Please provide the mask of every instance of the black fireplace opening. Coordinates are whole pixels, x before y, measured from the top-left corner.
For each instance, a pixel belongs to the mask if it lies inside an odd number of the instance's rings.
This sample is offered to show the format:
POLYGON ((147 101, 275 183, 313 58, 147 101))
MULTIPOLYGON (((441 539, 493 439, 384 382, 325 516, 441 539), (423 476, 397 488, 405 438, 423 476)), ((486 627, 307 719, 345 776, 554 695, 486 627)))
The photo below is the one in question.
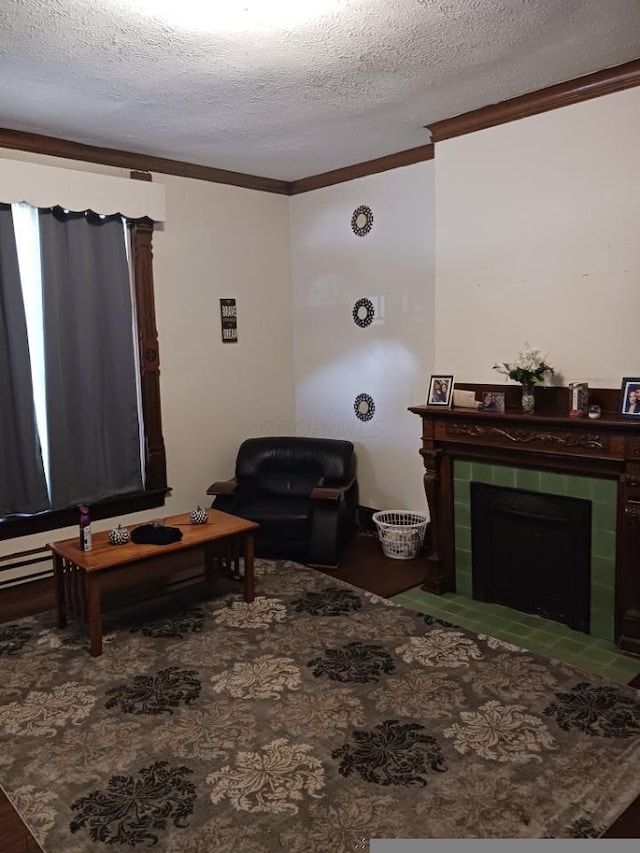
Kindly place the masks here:
POLYGON ((472 586, 474 599, 502 604, 526 613, 534 614, 563 623, 574 629, 589 633, 591 538, 591 501, 575 498, 471 482, 471 520, 472 586))

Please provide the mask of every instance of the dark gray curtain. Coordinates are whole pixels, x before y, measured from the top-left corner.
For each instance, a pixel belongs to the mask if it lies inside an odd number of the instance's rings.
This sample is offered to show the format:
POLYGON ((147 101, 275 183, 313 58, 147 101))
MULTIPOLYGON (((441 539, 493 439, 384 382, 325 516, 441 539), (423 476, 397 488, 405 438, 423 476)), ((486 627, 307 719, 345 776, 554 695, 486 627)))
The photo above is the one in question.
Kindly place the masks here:
POLYGON ((0 209, 0 517, 17 514, 33 514, 50 509, 36 422, 26 322, 20 279, 12 213, 10 207, 2 205, 0 209))
POLYGON ((53 508, 57 509, 143 489, 140 456, 139 430, 129 277, 122 220, 117 217, 105 219, 83 214, 66 215, 56 209, 39 211, 42 262, 47 402, 51 493, 53 508))

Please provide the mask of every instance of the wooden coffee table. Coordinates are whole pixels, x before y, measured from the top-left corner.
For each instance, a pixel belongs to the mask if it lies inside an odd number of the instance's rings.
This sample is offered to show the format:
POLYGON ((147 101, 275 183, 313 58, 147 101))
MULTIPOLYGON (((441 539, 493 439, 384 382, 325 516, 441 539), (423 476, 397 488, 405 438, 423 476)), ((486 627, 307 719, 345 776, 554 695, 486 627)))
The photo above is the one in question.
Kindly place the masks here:
POLYGON ((197 525, 191 524, 188 513, 163 519, 165 526, 179 527, 184 535, 180 541, 165 546, 130 543, 123 545, 110 545, 107 532, 93 534, 91 551, 81 551, 78 537, 47 544, 53 555, 54 575, 58 626, 64 629, 69 618, 86 624, 90 640, 90 654, 98 657, 102 652, 102 596, 104 588, 117 572, 119 581, 124 580, 122 570, 127 569, 127 581, 136 582, 138 570, 151 559, 189 549, 202 549, 204 553, 205 580, 210 584, 214 580, 218 559, 214 543, 224 540, 239 540, 243 547, 244 561, 244 597, 247 602, 253 601, 255 596, 254 573, 254 531, 260 527, 257 523, 209 508, 207 523, 197 525))

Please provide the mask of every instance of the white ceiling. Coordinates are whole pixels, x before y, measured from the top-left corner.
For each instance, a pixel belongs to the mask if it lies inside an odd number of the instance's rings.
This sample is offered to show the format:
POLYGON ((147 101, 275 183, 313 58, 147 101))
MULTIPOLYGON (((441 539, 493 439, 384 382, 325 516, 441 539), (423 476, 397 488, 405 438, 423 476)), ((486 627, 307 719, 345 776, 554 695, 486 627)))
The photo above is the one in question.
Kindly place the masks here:
POLYGON ((294 180, 423 145, 430 140, 424 125, 640 57, 640 0, 287 0, 297 20, 288 24, 267 11, 268 0, 116 0, 0 0, 0 127, 284 180, 294 180), (224 28, 215 24, 213 14, 234 5, 237 17, 224 28), (245 24, 257 18, 255 29, 245 24))

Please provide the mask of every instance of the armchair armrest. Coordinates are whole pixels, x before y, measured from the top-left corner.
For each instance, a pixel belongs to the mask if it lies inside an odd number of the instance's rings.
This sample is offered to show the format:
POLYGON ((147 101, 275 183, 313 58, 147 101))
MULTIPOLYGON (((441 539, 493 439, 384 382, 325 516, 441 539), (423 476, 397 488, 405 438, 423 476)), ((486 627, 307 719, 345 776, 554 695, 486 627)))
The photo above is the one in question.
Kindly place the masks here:
POLYGON ((208 495, 234 495, 238 486, 238 482, 235 478, 230 480, 214 482, 207 490, 208 495))
POLYGON ((310 496, 312 500, 339 501, 343 499, 345 494, 354 484, 357 481, 355 477, 346 483, 337 487, 330 487, 318 486, 313 489, 310 496))

